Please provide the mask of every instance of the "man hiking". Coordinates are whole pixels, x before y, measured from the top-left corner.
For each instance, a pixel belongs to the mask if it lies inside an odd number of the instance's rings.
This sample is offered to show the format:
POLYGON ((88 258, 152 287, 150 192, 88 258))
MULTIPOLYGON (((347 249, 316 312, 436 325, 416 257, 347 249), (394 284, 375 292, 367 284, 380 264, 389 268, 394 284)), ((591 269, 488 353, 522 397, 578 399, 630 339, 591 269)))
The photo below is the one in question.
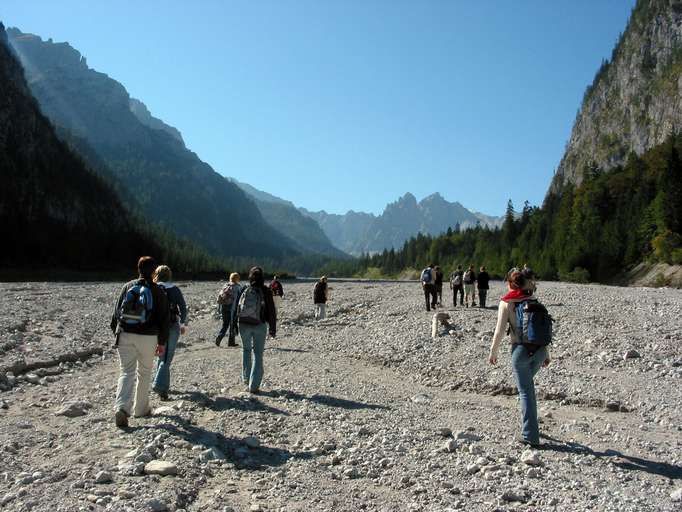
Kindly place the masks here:
POLYGON ((443 281, 444 275, 439 266, 437 264, 434 268, 435 274, 435 284, 437 296, 437 305, 442 307, 442 301, 443 281))
POLYGON ((279 276, 275 275, 270 283, 269 287, 272 293, 275 306, 276 310, 279 312, 284 295, 282 283, 279 280, 279 276))
POLYGON ((431 312, 431 308, 435 309, 437 306, 437 294, 435 282, 436 275, 433 264, 430 264, 422 271, 420 279, 425 299, 426 310, 431 312))
POLYGON ((476 275, 474 271, 474 267, 472 263, 464 274, 463 278, 465 295, 465 303, 466 307, 472 307, 476 306, 475 299, 475 291, 476 275))
POLYGON ((315 310, 315 320, 323 320, 326 316, 326 305, 328 298, 328 292, 327 277, 323 275, 315 285, 313 291, 313 298, 315 310))
POLYGON ((138 261, 138 278, 125 284, 115 304, 110 326, 116 337, 116 347, 119 355, 120 367, 115 406, 115 423, 118 428, 128 428, 128 418, 133 414, 137 417, 148 416, 151 412, 149 404, 149 391, 154 355, 162 356, 169 337, 169 305, 165 292, 153 280, 153 274, 156 268, 155 260, 149 256, 143 256, 138 261))
POLYGON ((240 281, 240 275, 237 273, 231 273, 227 284, 220 291, 217 298, 217 302, 219 306, 222 323, 221 327, 215 338, 215 342, 216 346, 220 346, 223 338, 228 334, 228 347, 236 347, 235 337, 237 333, 238 328, 234 319, 237 298, 241 290, 240 281))
POLYGON ((450 280, 450 288, 453 292, 453 306, 456 307, 457 305, 457 299, 458 293, 460 300, 460 306, 462 306, 464 302, 463 279, 463 273, 461 265, 458 265, 455 271, 451 273, 450 280))
POLYGON ((478 273, 477 283, 479 298, 479 305, 482 309, 486 307, 487 294, 489 289, 489 283, 490 277, 487 271, 485 266, 481 266, 479 274, 478 273))

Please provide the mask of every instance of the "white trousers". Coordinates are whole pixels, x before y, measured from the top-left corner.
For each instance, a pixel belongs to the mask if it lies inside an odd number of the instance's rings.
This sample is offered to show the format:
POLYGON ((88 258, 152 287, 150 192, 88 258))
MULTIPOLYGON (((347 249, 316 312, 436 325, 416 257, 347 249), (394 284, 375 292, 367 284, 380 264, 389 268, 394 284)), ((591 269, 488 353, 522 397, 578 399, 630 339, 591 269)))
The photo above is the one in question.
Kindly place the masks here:
POLYGON ((282 301, 282 297, 280 296, 273 296, 273 299, 276 311, 279 313, 281 307, 282 301))
POLYGON ((321 320, 325 318, 326 316, 326 304, 324 303, 316 303, 315 306, 315 317, 317 320, 321 320))
POLYGON ((118 381, 115 410, 124 410, 128 415, 143 416, 148 415, 150 411, 149 402, 149 391, 152 371, 157 341, 157 335, 143 335, 121 332, 119 338, 117 347, 120 364, 120 375, 118 381))

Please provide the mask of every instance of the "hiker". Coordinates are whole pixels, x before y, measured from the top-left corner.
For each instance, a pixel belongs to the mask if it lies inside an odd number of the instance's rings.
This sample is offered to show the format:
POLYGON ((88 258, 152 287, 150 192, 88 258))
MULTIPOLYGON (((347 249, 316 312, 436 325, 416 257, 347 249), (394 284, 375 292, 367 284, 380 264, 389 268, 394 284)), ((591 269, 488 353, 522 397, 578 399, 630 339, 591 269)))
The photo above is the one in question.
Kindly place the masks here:
POLYGON ((131 413, 140 418, 151 414, 149 404, 149 389, 154 356, 163 356, 169 335, 169 320, 170 312, 165 292, 153 280, 152 275, 156 268, 155 260, 149 256, 143 256, 138 261, 138 277, 124 285, 116 302, 110 325, 116 337, 116 345, 120 362, 120 375, 118 381, 115 406, 115 422, 117 427, 126 429, 131 413))
POLYGON ((165 291, 169 306, 169 336, 164 353, 157 358, 152 387, 153 391, 157 393, 162 400, 168 400, 168 392, 170 388, 170 366, 172 362, 180 335, 186 333, 187 317, 188 311, 184 297, 181 291, 172 281, 172 271, 166 264, 157 267, 153 275, 153 281, 165 291))
POLYGON ((223 338, 228 334, 228 347, 236 347, 235 337, 238 330, 234 317, 236 306, 236 299, 241 290, 240 281, 240 275, 237 273, 231 273, 227 284, 221 290, 218 295, 217 300, 219 307, 222 320, 222 325, 214 340, 217 347, 220 346, 223 338))
POLYGON ((477 285, 479 297, 479 307, 484 308, 486 307, 486 303, 487 295, 489 288, 489 283, 490 277, 487 271, 485 266, 481 266, 480 271, 477 277, 477 285))
POLYGON ((437 294, 435 282, 435 272, 433 264, 429 264, 421 273, 420 281, 423 289, 425 300, 426 310, 431 312, 431 308, 435 309, 437 306, 437 294))
POLYGON ((526 334, 521 334, 518 326, 517 307, 522 307, 521 303, 527 300, 536 300, 533 291, 535 287, 534 278, 530 273, 524 273, 514 268, 507 275, 508 293, 502 297, 499 306, 497 323, 488 358, 491 365, 497 365, 500 342, 507 331, 508 325, 511 342, 511 362, 514 376, 519 393, 522 419, 522 437, 517 440, 521 443, 535 447, 539 446, 539 430, 537 416, 537 405, 533 378, 542 366, 546 366, 551 362, 547 346, 540 346, 536 344, 523 343, 526 334))
POLYGON ((463 277, 464 287, 465 303, 466 307, 470 307, 470 303, 472 307, 476 306, 475 299, 475 291, 476 275, 474 271, 474 267, 472 263, 468 268, 463 277))
POLYGON ((460 306, 462 306, 464 302, 463 277, 463 273, 461 265, 458 265, 456 270, 451 274, 450 279, 450 288, 453 292, 453 306, 456 307, 457 305, 457 299, 458 293, 460 300, 460 306))
POLYGON ((437 298, 437 305, 442 307, 442 301, 443 281, 444 275, 439 266, 437 264, 434 268, 435 274, 435 283, 437 298))
POLYGON ((328 292, 327 277, 323 275, 315 285, 313 291, 313 295, 315 310, 315 320, 323 320, 326 316, 326 305, 328 298, 328 292))
POLYGON ((281 304, 284 297, 283 286, 279 280, 279 276, 274 275, 269 287, 272 293, 276 310, 279 312, 280 310, 281 304))
POLYGON ((263 356, 267 333, 272 338, 276 338, 276 311, 271 290, 265 286, 262 267, 252 267, 249 273, 249 285, 242 289, 237 299, 236 317, 242 344, 242 378, 247 387, 247 391, 254 394, 258 394, 263 375, 263 356))

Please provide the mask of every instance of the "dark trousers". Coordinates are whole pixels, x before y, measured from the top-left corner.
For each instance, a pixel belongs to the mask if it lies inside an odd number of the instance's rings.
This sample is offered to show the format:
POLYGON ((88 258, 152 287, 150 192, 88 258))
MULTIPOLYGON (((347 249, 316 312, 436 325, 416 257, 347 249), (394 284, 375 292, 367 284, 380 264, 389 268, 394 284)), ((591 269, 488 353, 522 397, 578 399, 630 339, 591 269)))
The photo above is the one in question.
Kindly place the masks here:
POLYGON ((486 301, 487 297, 488 289, 478 289, 479 297, 479 304, 481 308, 485 308, 486 306, 486 301))
POLYGON ((217 339, 222 340, 228 334, 228 345, 234 345, 235 341, 235 334, 234 329, 232 323, 232 305, 221 305, 220 309, 222 320, 222 325, 216 337, 217 339))
POLYGON ((423 287, 425 299, 426 309, 429 312, 433 307, 435 310, 437 303, 437 291, 435 285, 431 284, 427 284, 423 287))
POLYGON ((459 285, 461 286, 454 286, 453 289, 453 306, 457 306, 457 296, 459 292, 460 300, 460 305, 463 305, 464 301, 464 294, 463 285, 459 285))
POLYGON ((443 287, 442 283, 436 285, 437 300, 437 304, 440 305, 442 305, 442 297, 443 287))

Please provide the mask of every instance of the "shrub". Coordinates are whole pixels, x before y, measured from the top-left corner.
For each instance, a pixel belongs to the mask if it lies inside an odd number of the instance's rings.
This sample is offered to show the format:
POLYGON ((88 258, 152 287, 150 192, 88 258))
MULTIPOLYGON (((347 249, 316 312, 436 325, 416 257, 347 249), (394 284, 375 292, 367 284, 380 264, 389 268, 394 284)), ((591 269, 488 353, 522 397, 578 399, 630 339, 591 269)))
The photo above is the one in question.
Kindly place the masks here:
POLYGON ((590 279, 589 271, 587 269, 580 267, 576 267, 570 272, 559 272, 559 279, 562 281, 578 283, 589 283, 590 279))

